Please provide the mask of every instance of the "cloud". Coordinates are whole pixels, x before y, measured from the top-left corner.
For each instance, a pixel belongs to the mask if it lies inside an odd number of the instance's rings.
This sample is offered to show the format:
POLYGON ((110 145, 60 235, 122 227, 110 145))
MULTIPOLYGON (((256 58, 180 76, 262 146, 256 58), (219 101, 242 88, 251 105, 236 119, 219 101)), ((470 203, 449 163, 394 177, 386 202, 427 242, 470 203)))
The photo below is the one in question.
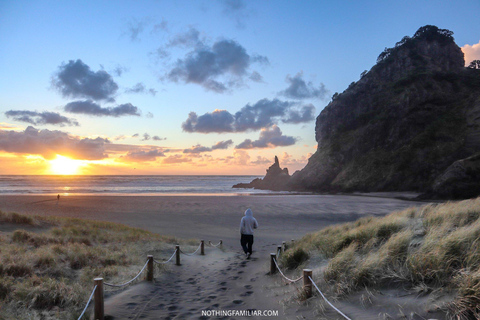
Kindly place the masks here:
POLYGON ((241 150, 235 150, 233 156, 233 164, 240 165, 247 165, 251 157, 250 156, 248 153, 248 152, 241 150))
POLYGON ((255 82, 263 82, 263 77, 258 73, 259 72, 253 71, 249 77, 249 79, 255 82))
POLYGON ((123 33, 128 36, 132 42, 140 41, 139 35, 144 31, 146 26, 148 25, 148 21, 144 19, 144 20, 139 21, 135 19, 129 21, 126 25, 126 31, 123 33))
POLYGON ((461 48, 464 54, 465 58, 465 63, 467 67, 473 60, 480 60, 480 40, 479 43, 471 45, 466 44, 462 47, 461 48))
POLYGON ((162 163, 167 164, 174 164, 181 163, 189 162, 193 161, 191 159, 182 157, 181 155, 176 154, 174 155, 168 156, 167 158, 163 159, 162 163))
POLYGON ((152 150, 147 150, 131 151, 129 152, 124 156, 121 158, 130 161, 139 162, 154 161, 159 157, 165 157, 165 156, 164 152, 158 149, 150 149, 152 150))
POLYGON ((152 88, 148 89, 146 87, 143 83, 140 82, 138 83, 132 87, 125 90, 125 93, 137 93, 150 94, 153 96, 155 96, 157 92, 156 90, 152 88))
POLYGON ((312 82, 306 82, 303 78, 303 73, 299 72, 293 77, 287 74, 286 81, 289 85, 286 89, 279 92, 279 95, 294 99, 308 99, 312 98, 321 99, 325 99, 328 93, 328 91, 323 83, 322 83, 317 87, 314 86, 312 82))
POLYGON ((152 33, 156 33, 168 31, 168 23, 165 19, 161 18, 163 19, 158 23, 157 23, 153 26, 152 33))
POLYGON ((233 127, 235 120, 233 116, 228 111, 224 110, 215 110, 211 113, 207 113, 198 117, 195 112, 190 112, 188 118, 182 125, 183 130, 187 132, 197 132, 206 133, 215 132, 219 133, 226 132, 230 132, 235 131, 233 127))
POLYGON ((143 139, 140 140, 142 141, 146 141, 151 139, 151 137, 148 133, 144 133, 143 135, 143 139))
MULTIPOLYGON (((211 46, 206 44, 205 39, 201 38, 198 30, 191 28, 187 33, 179 34, 166 45, 180 47, 189 48, 193 49, 187 53, 183 59, 178 59, 172 69, 166 73, 166 78, 171 81, 198 84, 207 90, 219 93, 223 93, 235 87, 242 86, 244 81, 251 73, 249 70, 252 63, 262 63, 269 60, 267 58, 259 55, 250 56, 244 47, 234 40, 223 39, 216 42, 211 46)), ((166 51, 162 48, 161 55, 165 56, 166 51)), ((258 79, 259 75, 254 75, 258 79)))
POLYGON ((115 76, 120 77, 121 77, 123 73, 128 71, 129 70, 125 67, 120 65, 118 65, 111 71, 115 76))
POLYGON ((228 149, 229 146, 233 144, 233 142, 230 138, 230 140, 217 142, 216 144, 212 146, 212 150, 223 149, 228 149))
POLYGON ((283 135, 279 127, 274 125, 270 128, 265 128, 261 130, 259 139, 254 141, 247 139, 235 147, 237 149, 242 149, 265 148, 274 148, 280 146, 288 146, 296 144, 297 139, 293 137, 283 135))
POLYGON ((211 148, 199 145, 197 145, 187 149, 183 150, 183 153, 189 153, 196 154, 206 152, 211 152, 212 150, 211 148))
POLYGON ((35 125, 43 125, 47 124, 63 126, 67 125, 70 126, 80 126, 76 119, 68 118, 59 114, 59 113, 45 111, 41 112, 22 110, 11 110, 6 112, 5 111, 5 115, 14 119, 14 120, 29 123, 35 125))
POLYGON ((156 135, 152 137, 152 140, 157 141, 167 140, 165 139, 167 138, 162 138, 156 135))
POLYGON ((210 133, 214 132, 218 133, 229 132, 244 132, 250 130, 259 130, 265 127, 269 127, 280 122, 287 123, 305 123, 314 120, 314 114, 315 108, 312 104, 306 105, 301 105, 295 102, 281 101, 277 99, 270 100, 268 99, 262 99, 252 105, 248 104, 233 115, 229 112, 225 110, 218 110, 198 116, 195 112, 190 112, 186 121, 182 123, 182 129, 187 132, 191 132, 210 133))
POLYGON ((224 149, 228 149, 229 146, 233 144, 233 140, 228 140, 226 141, 222 141, 218 142, 214 145, 212 147, 208 147, 199 145, 199 144, 188 149, 184 149, 183 152, 184 153, 197 154, 205 152, 212 152, 213 150, 224 149))
POLYGON ((272 160, 264 157, 258 156, 257 157, 255 161, 251 161, 250 163, 254 165, 264 165, 271 164, 272 162, 272 160))
POLYGON ((176 35, 168 42, 167 47, 174 47, 191 48, 195 48, 199 49, 206 48, 205 41, 206 41, 204 37, 201 37, 200 32, 196 29, 191 26, 187 32, 179 33, 176 35))
POLYGON ((225 14, 229 17, 234 19, 236 23, 236 27, 241 29, 245 28, 245 19, 248 18, 248 14, 246 11, 246 6, 245 1, 241 0, 220 0, 220 1, 224 8, 223 11, 224 15, 225 14))
POLYGON ((122 104, 112 108, 113 107, 104 108, 99 105, 91 100, 85 100, 83 101, 77 101, 71 102, 64 106, 64 110, 67 112, 79 114, 83 114, 95 116, 105 116, 118 117, 128 115, 136 116, 140 116, 140 110, 135 106, 130 103, 122 104))
POLYGON ((113 95, 118 91, 118 86, 115 82, 110 74, 103 70, 93 72, 88 65, 84 64, 79 58, 77 61, 71 60, 66 64, 62 64, 59 68, 58 72, 52 77, 52 86, 60 92, 65 97, 93 99, 97 101, 99 100, 114 101, 113 95))
POLYGON ((47 129, 39 130, 29 125, 24 131, 8 131, 0 130, 0 150, 12 153, 29 154, 40 155, 46 159, 53 159, 59 154, 71 157, 75 159, 96 160, 107 158, 108 156, 105 152, 105 148, 111 142, 107 139, 98 137, 94 139, 90 138, 85 138, 73 136, 61 131, 55 130, 52 131, 47 129))

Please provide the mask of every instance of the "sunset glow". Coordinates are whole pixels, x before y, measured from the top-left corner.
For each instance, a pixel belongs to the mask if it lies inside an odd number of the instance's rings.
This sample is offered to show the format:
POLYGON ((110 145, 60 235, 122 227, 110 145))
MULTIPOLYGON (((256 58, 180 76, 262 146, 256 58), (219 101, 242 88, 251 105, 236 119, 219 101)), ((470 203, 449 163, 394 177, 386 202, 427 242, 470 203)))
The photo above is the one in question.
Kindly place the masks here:
POLYGON ((74 160, 64 156, 57 155, 56 159, 49 161, 50 167, 50 173, 60 175, 72 175, 80 173, 80 168, 86 164, 81 160, 74 160))
POLYGON ((374 65, 379 54, 404 36, 410 35, 421 26, 432 24, 452 30, 457 44, 464 50, 467 65, 474 59, 480 59, 479 31, 472 27, 480 7, 479 0, 439 1, 443 4, 426 1, 395 2, 305 1, 297 3, 286 1, 205 0, 73 1, 1 1, 0 9, 0 174, 168 175, 263 175, 276 156, 291 173, 304 168, 317 146, 315 128, 316 118, 331 101, 335 93, 341 93, 374 65))

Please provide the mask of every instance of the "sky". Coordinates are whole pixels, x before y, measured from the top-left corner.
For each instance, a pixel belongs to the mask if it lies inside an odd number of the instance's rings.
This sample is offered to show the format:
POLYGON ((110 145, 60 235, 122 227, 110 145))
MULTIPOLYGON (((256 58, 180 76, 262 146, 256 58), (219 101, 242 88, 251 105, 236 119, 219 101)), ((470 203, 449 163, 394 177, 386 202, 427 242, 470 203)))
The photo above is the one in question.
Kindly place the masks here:
POLYGON ((315 119, 336 92, 342 92, 375 64, 380 53, 424 25, 432 25, 453 31, 455 40, 465 54, 466 64, 480 57, 480 0, 441 1, 411 0, 401 1, 294 1, 270 0, 254 1, 238 0, 48 1, 2 0, 0 7, 0 174, 171 174, 202 175, 207 174, 262 175, 278 155, 281 167, 287 167, 291 173, 304 167, 318 146, 315 140, 315 119))

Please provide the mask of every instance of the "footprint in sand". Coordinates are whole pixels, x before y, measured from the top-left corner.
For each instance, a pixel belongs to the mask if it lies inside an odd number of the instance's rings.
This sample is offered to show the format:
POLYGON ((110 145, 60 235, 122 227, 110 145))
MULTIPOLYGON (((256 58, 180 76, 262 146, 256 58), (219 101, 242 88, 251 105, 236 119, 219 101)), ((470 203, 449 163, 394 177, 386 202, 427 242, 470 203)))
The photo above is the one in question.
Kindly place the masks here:
POLYGON ((177 307, 175 306, 172 306, 168 307, 169 312, 170 311, 173 311, 177 309, 177 307))
POLYGON ((246 291, 246 292, 240 295, 240 296, 244 297, 252 295, 254 292, 252 291, 246 291))
POLYGON ((245 272, 243 271, 238 271, 237 274, 241 274, 245 272))
POLYGON ((250 280, 251 282, 255 282, 257 280, 256 276, 255 278, 251 278, 250 280))
POLYGON ((127 309, 134 309, 137 305, 137 303, 127 303, 126 306, 127 309))
POLYGON ((218 296, 215 295, 211 295, 206 298, 213 299, 214 299, 218 296))
POLYGON ((247 289, 252 289, 252 285, 245 285, 244 287, 247 289))
POLYGON ((243 300, 233 300, 232 302, 237 305, 243 304, 243 300))
POLYGON ((218 292, 227 291, 228 288, 226 287, 222 287, 217 290, 218 292))

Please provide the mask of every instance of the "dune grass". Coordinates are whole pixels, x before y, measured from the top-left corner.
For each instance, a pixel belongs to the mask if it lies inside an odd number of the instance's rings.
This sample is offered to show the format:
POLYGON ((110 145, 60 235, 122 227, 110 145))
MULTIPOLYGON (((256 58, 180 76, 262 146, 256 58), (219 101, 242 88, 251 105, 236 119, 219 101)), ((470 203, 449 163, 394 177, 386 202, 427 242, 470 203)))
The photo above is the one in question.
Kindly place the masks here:
POLYGON ((480 312, 480 198, 477 199, 411 208, 379 218, 367 217, 354 222, 329 227, 315 233, 309 234, 295 243, 290 253, 283 256, 282 263, 287 266, 296 266, 315 263, 319 261, 328 261, 328 265, 323 270, 323 279, 331 285, 333 292, 341 296, 366 288, 378 288, 395 285, 414 290, 421 288, 425 291, 440 289, 450 292, 455 296, 454 300, 444 306, 445 310, 458 316, 458 319, 479 319, 480 312), (311 259, 301 264, 298 260, 299 251, 311 259))
MULTIPOLYGON (((143 230, 119 224, 68 218, 28 216, 11 213, 7 214, 0 211, 0 221, 15 224, 18 229, 0 236, 0 319, 77 319, 81 312, 92 290, 94 277, 103 277, 108 282, 119 283, 130 279, 138 273, 145 263, 147 254, 153 254, 157 258, 171 254, 174 246, 179 241, 172 237, 166 237, 143 230), (37 232, 34 226, 42 226, 43 232, 37 232)), ((187 245, 191 242, 181 241, 187 245)))

